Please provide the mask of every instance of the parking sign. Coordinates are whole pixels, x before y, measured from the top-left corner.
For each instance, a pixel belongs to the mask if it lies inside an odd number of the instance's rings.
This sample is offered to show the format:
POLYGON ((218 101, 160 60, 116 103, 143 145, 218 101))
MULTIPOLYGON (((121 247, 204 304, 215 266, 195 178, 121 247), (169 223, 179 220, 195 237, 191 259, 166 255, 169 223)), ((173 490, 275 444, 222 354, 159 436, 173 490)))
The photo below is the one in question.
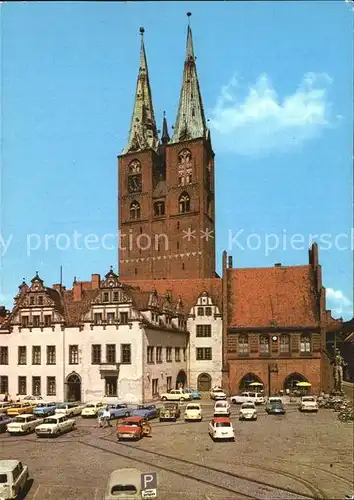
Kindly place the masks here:
POLYGON ((157 473, 153 472, 151 473, 145 473, 141 474, 141 488, 142 498, 144 499, 148 499, 157 498, 157 473))

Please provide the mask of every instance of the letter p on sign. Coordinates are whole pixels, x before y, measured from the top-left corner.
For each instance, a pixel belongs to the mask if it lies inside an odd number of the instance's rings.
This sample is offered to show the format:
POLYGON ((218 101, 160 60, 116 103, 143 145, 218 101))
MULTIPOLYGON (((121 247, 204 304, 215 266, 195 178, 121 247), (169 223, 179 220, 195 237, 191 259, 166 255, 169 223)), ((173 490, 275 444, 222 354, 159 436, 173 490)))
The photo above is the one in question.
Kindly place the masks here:
POLYGON ((153 472, 154 473, 143 473, 141 476, 141 483, 142 497, 143 499, 156 498, 157 496, 157 473, 153 472))

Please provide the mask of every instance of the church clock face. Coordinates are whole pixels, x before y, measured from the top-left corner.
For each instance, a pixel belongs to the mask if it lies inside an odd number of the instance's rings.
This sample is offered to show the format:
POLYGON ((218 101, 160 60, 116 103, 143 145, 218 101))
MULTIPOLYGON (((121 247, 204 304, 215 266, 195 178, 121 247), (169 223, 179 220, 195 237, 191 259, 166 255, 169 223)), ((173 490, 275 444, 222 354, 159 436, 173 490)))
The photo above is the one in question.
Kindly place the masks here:
POLYGON ((130 175, 128 178, 128 192, 131 193, 141 192, 142 190, 142 182, 141 175, 130 175))

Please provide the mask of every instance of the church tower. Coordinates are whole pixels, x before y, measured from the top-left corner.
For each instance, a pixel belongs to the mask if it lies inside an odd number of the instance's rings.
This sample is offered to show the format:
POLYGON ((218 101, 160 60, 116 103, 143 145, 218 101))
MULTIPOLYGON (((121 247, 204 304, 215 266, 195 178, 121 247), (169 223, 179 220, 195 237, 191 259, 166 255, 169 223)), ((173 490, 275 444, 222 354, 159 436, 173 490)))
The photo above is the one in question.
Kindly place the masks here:
POLYGON ((170 139, 165 113, 163 118, 161 138, 159 140, 154 114, 143 35, 144 29, 140 29, 142 38, 139 73, 132 119, 128 143, 119 158, 119 226, 120 240, 119 261, 120 277, 127 280, 166 279, 194 279, 215 277, 215 210, 214 187, 214 155, 206 122, 197 73, 191 29, 188 24, 186 51, 181 92, 176 122, 170 139))

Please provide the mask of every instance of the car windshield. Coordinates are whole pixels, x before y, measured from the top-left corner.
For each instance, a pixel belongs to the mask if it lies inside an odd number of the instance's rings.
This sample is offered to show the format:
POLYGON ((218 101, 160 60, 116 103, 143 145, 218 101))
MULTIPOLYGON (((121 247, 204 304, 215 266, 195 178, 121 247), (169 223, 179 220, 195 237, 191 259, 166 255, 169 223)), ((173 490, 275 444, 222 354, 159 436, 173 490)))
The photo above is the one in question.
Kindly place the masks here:
POLYGON ((68 406, 64 404, 61 404, 57 406, 57 409, 67 409, 68 407, 68 406))
POLYGON ((26 417, 19 416, 17 417, 12 421, 18 423, 22 423, 26 422, 26 417))
POLYGON ((273 401, 271 404, 272 407, 281 407, 283 406, 281 401, 273 401))
POLYGON ((216 389, 212 392, 217 393, 222 393, 224 392, 220 389, 216 389))
POLYGON ((243 406, 242 404, 242 409, 255 409, 254 405, 252 404, 244 404, 243 406))
POLYGON ((94 404, 88 404, 87 403, 86 408, 94 408, 97 406, 94 404))
POLYGON ((175 409, 177 406, 174 404, 165 404, 164 407, 166 409, 175 409))
POLYGON ((200 410, 200 406, 198 405, 188 405, 186 409, 189 410, 200 410))
POLYGON ((217 407, 225 407, 229 404, 225 401, 220 402, 216 403, 215 407, 216 406, 217 407))
POLYGON ((40 404, 37 404, 36 408, 40 408, 48 406, 49 405, 47 405, 43 403, 38 403, 40 404))
POLYGON ((7 482, 7 475, 5 474, 0 474, 0 484, 8 483, 7 482))
POLYGON ((215 427, 231 427, 231 423, 229 422, 219 422, 215 424, 215 427))
POLYGON ((57 419, 53 418, 47 418, 44 420, 44 424, 57 424, 58 420, 57 422, 57 419))
POLYGON ((126 426, 138 427, 139 426, 138 423, 134 422, 126 421, 128 422, 124 422, 123 425, 126 426))
POLYGON ((315 402, 315 398, 313 397, 303 397, 303 401, 308 402, 315 402))

